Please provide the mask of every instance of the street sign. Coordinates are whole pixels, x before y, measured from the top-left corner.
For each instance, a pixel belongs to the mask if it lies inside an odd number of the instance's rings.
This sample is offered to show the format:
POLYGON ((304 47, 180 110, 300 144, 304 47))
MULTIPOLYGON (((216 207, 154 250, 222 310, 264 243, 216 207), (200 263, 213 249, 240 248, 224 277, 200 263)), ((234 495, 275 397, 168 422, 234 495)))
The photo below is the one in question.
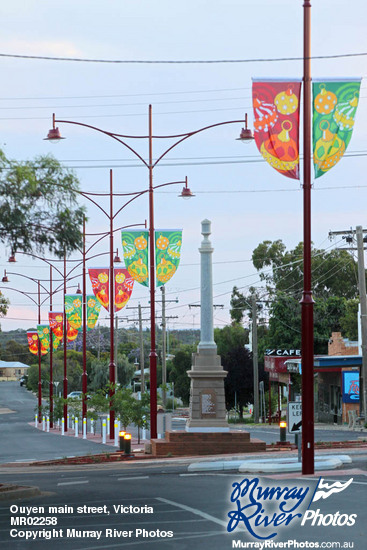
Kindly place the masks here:
POLYGON ((287 417, 288 433, 300 433, 302 430, 302 402, 288 402, 287 417))

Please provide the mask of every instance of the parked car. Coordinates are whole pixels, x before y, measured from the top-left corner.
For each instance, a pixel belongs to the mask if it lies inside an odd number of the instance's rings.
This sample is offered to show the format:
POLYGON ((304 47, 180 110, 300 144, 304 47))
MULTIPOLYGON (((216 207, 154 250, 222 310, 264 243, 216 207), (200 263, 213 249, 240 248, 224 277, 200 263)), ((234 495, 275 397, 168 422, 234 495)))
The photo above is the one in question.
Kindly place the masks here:
POLYGON ((68 398, 81 399, 82 399, 82 392, 80 391, 72 391, 74 392, 70 392, 67 396, 68 398))
MULTIPOLYGON (((84 392, 78 391, 72 391, 74 392, 70 392, 67 397, 70 398, 78 399, 82 399, 83 393, 84 392)), ((89 395, 87 395, 87 399, 89 399, 92 397, 89 395)))

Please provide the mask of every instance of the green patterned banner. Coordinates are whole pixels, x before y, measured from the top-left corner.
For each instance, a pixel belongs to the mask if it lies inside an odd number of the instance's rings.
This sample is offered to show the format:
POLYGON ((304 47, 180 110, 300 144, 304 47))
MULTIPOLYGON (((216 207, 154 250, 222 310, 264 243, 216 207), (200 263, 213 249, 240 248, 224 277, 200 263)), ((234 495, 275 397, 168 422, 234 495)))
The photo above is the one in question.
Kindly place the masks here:
POLYGON ((86 296, 87 302, 87 330, 91 330, 91 329, 95 328, 99 315, 101 308, 101 303, 96 299, 94 295, 88 295, 86 296))
POLYGON ((361 80, 326 81, 313 81, 313 156, 315 172, 315 178, 320 177, 337 164, 344 154, 351 139, 358 103, 361 80))
POLYGON ((58 348, 61 342, 61 339, 58 339, 51 331, 50 334, 52 338, 53 351, 56 351, 58 348))
POLYGON ((163 285, 170 280, 177 270, 180 261, 182 240, 182 230, 157 230, 155 233, 155 244, 156 266, 156 279, 158 287, 163 285))
POLYGON ((73 329, 80 330, 82 327, 82 302, 81 295, 75 294, 65 294, 65 311, 67 319, 70 325, 73 329))
POLYGON ((49 325, 37 325, 37 331, 41 344, 46 351, 48 353, 50 349, 50 329, 49 325))
POLYGON ((149 230, 135 230, 133 231, 121 231, 124 260, 126 268, 133 279, 143 285, 149 287, 148 250, 149 230))

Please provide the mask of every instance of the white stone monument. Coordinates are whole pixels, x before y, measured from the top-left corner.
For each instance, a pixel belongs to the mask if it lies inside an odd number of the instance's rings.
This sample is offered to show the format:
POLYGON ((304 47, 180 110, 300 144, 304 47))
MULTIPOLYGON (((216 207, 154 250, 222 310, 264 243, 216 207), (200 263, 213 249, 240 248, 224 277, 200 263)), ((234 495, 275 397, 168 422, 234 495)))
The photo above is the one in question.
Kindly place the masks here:
POLYGON ((217 347, 214 341, 213 312, 212 263, 213 248, 209 239, 211 232, 211 224, 210 220, 203 220, 202 225, 202 234, 204 238, 199 249, 201 257, 201 333, 200 342, 197 349, 197 353, 193 353, 193 363, 188 375, 191 379, 190 398, 190 412, 186 427, 186 432, 228 432, 229 428, 226 418, 224 378, 228 375, 221 365, 221 360, 217 353, 217 347))

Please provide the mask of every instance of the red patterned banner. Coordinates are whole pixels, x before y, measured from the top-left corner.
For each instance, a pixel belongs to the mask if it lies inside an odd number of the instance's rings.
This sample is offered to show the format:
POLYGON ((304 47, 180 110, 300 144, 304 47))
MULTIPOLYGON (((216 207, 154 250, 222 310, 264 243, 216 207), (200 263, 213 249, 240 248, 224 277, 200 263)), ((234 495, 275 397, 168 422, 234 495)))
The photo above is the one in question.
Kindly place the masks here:
MULTIPOLYGON (((114 311, 118 311, 126 305, 130 298, 133 288, 134 280, 127 269, 123 268, 114 268, 114 292, 115 296, 114 311)), ((110 293, 109 268, 89 268, 88 271, 92 286, 93 291, 98 301, 109 311, 110 297, 110 293)))
POLYGON ((92 286, 93 292, 99 302, 104 306, 107 311, 109 310, 109 268, 89 268, 88 271, 92 286))
POLYGON ((79 333, 79 331, 70 325, 69 321, 67 321, 67 340, 69 341, 75 341, 79 333))
POLYGON ((124 307, 128 302, 131 296, 133 289, 134 284, 134 280, 131 276, 128 270, 123 268, 114 268, 115 292, 115 303, 114 312, 118 311, 124 307))
MULTIPOLYGON (((38 332, 36 331, 28 331, 27 333, 27 337, 29 348, 30 353, 34 355, 38 355, 38 351, 39 341, 38 332)), ((49 352, 41 345, 41 355, 45 355, 49 352)))
POLYGON ((279 81, 261 81, 253 80, 253 87, 254 133, 256 145, 265 160, 275 169, 282 174, 293 179, 299 179, 299 125, 300 103, 301 82, 279 81))
MULTIPOLYGON (((59 340, 63 340, 63 322, 64 316, 63 312, 57 312, 51 311, 53 312, 49 312, 49 324, 51 329, 53 333, 59 340)), ((77 338, 79 331, 70 325, 69 321, 67 321, 67 341, 73 341, 77 338)))
POLYGON ((48 313, 49 319, 49 324, 52 331, 56 338, 60 340, 63 338, 63 312, 55 312, 53 311, 48 313))

